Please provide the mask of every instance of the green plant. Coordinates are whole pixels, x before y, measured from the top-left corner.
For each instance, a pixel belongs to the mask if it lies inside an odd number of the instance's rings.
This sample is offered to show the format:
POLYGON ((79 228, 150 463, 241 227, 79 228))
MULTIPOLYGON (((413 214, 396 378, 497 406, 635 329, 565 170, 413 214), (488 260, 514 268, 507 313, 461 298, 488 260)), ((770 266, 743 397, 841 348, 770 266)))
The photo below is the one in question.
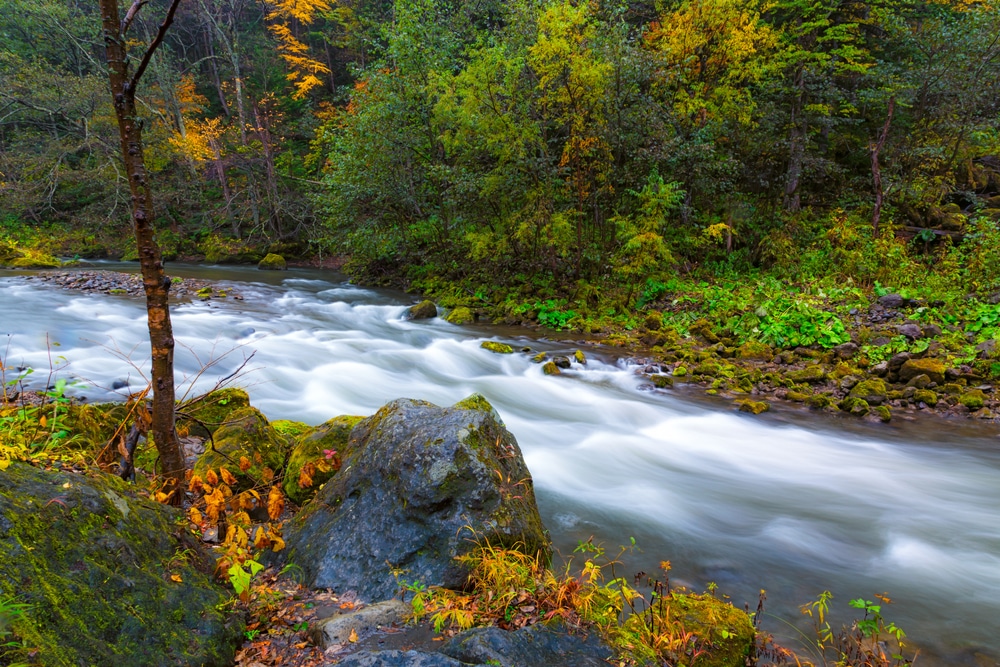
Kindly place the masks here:
POLYGON ((810 643, 811 651, 823 665, 835 665, 839 667, 905 667, 913 664, 914 658, 905 657, 905 633, 897 626, 883 617, 882 606, 892 603, 886 593, 873 596, 882 604, 860 598, 849 601, 849 606, 864 612, 864 616, 835 634, 826 618, 833 595, 828 591, 823 591, 816 600, 801 607, 802 613, 813 619, 815 638, 810 643))

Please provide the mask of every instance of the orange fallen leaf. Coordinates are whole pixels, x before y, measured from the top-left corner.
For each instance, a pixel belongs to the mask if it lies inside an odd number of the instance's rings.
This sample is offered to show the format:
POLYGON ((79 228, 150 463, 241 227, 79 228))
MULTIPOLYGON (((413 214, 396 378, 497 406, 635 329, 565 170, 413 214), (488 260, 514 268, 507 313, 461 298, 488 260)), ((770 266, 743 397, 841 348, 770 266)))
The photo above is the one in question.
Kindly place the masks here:
POLYGON ((358 635, 355 629, 352 628, 351 632, 348 638, 348 641, 352 643, 356 643, 358 640, 358 635))
POLYGON ((177 574, 172 574, 170 577, 171 580, 180 584, 183 580, 181 576, 177 574))

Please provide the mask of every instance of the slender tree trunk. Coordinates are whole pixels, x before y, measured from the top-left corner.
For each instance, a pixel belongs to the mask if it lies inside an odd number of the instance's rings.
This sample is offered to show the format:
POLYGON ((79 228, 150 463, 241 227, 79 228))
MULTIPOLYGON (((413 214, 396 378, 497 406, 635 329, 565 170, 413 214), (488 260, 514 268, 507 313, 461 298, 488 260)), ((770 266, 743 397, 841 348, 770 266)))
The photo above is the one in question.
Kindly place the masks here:
POLYGON ((803 167, 807 127, 804 111, 804 71, 800 68, 796 73, 795 82, 798 92, 792 106, 789 152, 789 162, 786 177, 786 183, 784 197, 784 207, 787 211, 796 212, 801 209, 801 200, 799 188, 803 167))
POLYGON ((148 327, 152 352, 152 368, 151 373, 153 396, 152 436, 160 458, 160 469, 172 491, 171 501, 178 505, 182 499, 180 488, 184 480, 185 468, 183 453, 175 428, 175 392, 173 368, 174 343, 168 304, 169 279, 164 274, 161 253, 154 237, 153 223, 155 218, 152 197, 145 169, 141 134, 143 124, 137 113, 135 99, 136 86, 149 61, 171 22, 179 0, 173 0, 158 34, 144 55, 134 75, 130 77, 125 42, 125 34, 132 19, 142 5, 136 0, 123 21, 120 17, 117 0, 99 0, 101 12, 111 94, 120 132, 122 155, 131 191, 133 223, 147 303, 148 327))
POLYGON ((878 140, 871 150, 871 166, 875 195, 875 202, 873 214, 873 237, 878 238, 879 234, 880 216, 883 203, 884 193, 879 162, 879 155, 887 139, 894 111, 895 100, 894 96, 889 98, 887 117, 878 140))

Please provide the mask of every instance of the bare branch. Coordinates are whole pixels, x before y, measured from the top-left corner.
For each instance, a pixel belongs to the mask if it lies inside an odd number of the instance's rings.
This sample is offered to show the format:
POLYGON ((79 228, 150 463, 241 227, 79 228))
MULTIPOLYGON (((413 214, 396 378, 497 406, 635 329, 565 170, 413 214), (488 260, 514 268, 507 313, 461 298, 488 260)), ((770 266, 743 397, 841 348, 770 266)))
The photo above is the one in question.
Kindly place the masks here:
POLYGON ((163 41, 166 33, 172 23, 175 14, 181 0, 171 0, 171 3, 163 22, 160 26, 154 39, 144 53, 140 63, 130 81, 130 91, 135 90, 141 77, 148 66, 152 56, 163 41))
POLYGON ((120 33, 123 38, 126 35, 134 19, 142 7, 147 4, 148 0, 135 0, 121 23, 120 33))

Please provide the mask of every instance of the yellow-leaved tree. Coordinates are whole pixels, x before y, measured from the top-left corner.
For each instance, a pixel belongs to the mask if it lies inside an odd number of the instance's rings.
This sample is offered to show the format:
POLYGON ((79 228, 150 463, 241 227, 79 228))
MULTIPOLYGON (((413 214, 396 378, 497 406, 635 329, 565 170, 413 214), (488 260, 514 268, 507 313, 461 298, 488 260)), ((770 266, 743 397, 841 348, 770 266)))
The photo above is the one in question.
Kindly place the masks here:
POLYGON ((331 10, 331 4, 325 0, 277 0, 270 3, 267 18, 269 31, 278 43, 278 52, 289 68, 287 76, 294 86, 293 99, 302 99, 314 88, 322 84, 319 76, 330 73, 329 67, 309 56, 308 46, 300 40, 295 31, 313 22, 319 13, 331 10))

